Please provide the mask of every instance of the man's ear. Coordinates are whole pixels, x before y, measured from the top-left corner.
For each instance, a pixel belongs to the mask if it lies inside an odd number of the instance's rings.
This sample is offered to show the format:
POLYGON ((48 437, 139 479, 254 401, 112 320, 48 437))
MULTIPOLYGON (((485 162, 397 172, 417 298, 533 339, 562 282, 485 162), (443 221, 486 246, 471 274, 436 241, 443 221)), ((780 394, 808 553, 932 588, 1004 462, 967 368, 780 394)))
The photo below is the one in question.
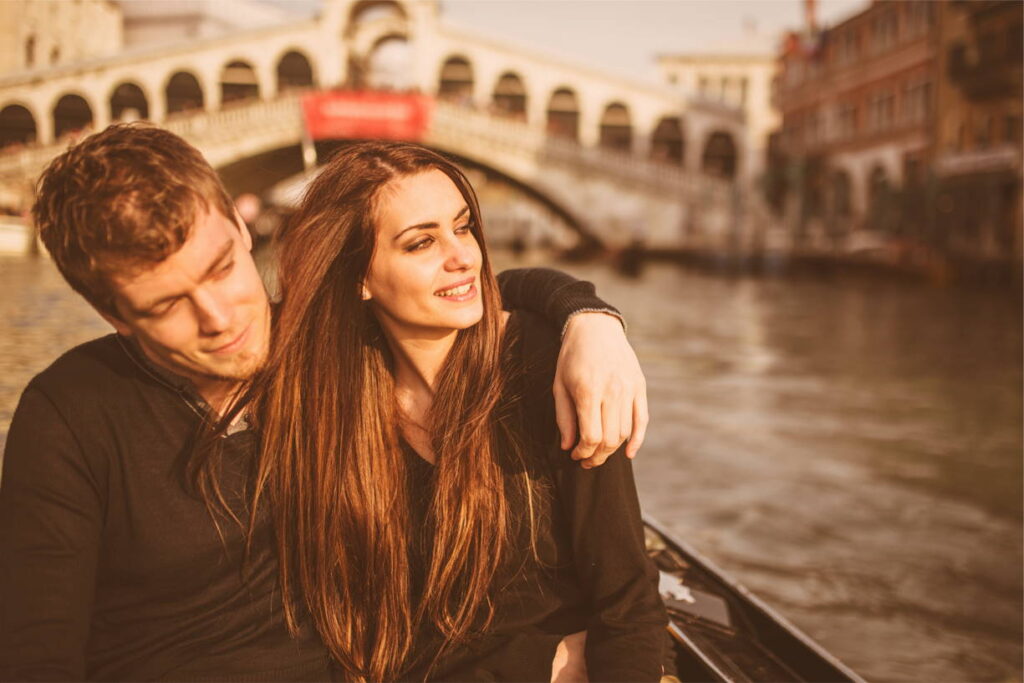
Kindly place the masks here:
POLYGON ((253 246, 252 237, 246 223, 242 218, 237 208, 235 208, 233 218, 235 223, 241 234, 243 243, 245 246, 246 250, 251 251, 253 246))

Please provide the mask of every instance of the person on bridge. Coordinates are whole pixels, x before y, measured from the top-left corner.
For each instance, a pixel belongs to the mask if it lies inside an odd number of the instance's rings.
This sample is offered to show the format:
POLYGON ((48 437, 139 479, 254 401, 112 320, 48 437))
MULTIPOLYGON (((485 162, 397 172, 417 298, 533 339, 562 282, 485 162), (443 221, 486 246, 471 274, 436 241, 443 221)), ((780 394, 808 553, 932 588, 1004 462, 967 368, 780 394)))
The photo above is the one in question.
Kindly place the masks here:
MULTIPOLYGON (((470 183, 454 164, 423 147, 407 143, 369 142, 345 147, 320 172, 278 242, 282 296, 267 365, 219 425, 225 433, 241 413, 253 419, 262 438, 251 511, 272 499, 285 610, 289 624, 297 632, 306 613, 349 680, 483 680, 550 681, 557 644, 566 636, 586 631, 585 655, 566 664, 593 681, 658 681, 661 676, 666 612, 658 592, 658 573, 646 555, 641 515, 629 459, 614 454, 600 470, 582 468, 561 452, 551 392, 558 352, 558 330, 525 309, 502 312, 497 283, 487 258, 479 209, 470 183)), ((222 449, 215 439, 205 462, 213 472, 222 449)))
MULTIPOLYGON (((295 634, 285 628, 271 518, 264 505, 250 519, 246 504, 257 440, 242 414, 219 443, 223 450, 215 495, 199 472, 195 443, 265 360, 271 331, 272 308, 250 252, 250 241, 219 178, 200 153, 177 136, 149 125, 119 124, 88 138, 53 160, 40 180, 34 217, 45 244, 64 277, 117 331, 68 351, 29 383, 20 399, 8 433, 0 482, 0 677, 4 680, 327 680, 332 674, 327 651, 305 616, 292 612, 295 634), (233 512, 225 519, 221 503, 233 512)), ((630 434, 630 449, 639 448, 646 420, 642 375, 613 310, 594 296, 592 287, 551 270, 503 273, 502 288, 511 305, 537 308, 557 327, 565 326, 556 389, 566 446, 580 434, 573 455, 598 465, 630 434), (603 425, 598 416, 627 414, 638 405, 638 420, 603 425)))

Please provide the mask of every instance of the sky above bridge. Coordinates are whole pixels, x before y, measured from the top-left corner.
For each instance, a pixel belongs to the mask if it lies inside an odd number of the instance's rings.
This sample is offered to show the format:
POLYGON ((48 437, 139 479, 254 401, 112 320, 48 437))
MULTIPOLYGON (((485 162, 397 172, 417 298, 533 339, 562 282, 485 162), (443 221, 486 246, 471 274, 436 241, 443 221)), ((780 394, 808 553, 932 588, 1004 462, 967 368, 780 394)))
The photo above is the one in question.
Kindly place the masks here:
MULTIPOLYGON (((451 24, 478 30, 482 34, 517 43, 557 56, 632 78, 652 82, 658 81, 655 57, 660 54, 687 52, 715 52, 772 51, 783 30, 802 28, 804 21, 804 4, 802 0, 442 0, 442 18, 451 24)), ((819 25, 835 24, 868 5, 870 0, 819 0, 817 7, 819 25)), ((315 11, 320 0, 274 0, 275 4, 299 11, 315 11)))

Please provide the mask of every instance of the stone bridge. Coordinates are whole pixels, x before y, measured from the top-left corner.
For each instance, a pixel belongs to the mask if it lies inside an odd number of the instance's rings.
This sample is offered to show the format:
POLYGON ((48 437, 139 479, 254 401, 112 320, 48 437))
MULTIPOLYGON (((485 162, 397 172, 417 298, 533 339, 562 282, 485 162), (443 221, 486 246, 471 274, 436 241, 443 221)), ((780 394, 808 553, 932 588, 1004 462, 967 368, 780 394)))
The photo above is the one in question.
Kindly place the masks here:
POLYGON ((640 84, 445 25, 434 0, 328 0, 320 16, 290 24, 146 50, 133 49, 90 62, 13 74, 0 80, 0 189, 5 196, 26 196, 43 165, 84 130, 99 129, 116 120, 144 118, 179 133, 197 145, 219 169, 267 153, 299 145, 303 131, 298 99, 302 91, 319 88, 404 89, 433 95, 437 101, 425 143, 505 176, 557 211, 571 226, 609 246, 621 245, 641 234, 649 245, 670 248, 727 232, 736 222, 733 184, 743 169, 742 118, 737 112, 684 98, 671 89, 640 84))

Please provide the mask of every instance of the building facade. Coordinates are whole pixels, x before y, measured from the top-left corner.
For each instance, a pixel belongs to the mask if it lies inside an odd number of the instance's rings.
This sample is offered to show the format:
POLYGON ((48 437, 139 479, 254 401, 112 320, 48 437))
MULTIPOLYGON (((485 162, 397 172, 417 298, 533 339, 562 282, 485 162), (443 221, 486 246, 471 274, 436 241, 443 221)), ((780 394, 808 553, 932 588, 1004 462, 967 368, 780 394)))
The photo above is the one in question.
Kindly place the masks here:
POLYGON ((771 100, 771 86, 777 67, 776 58, 767 44, 763 50, 728 50, 710 53, 695 53, 664 55, 658 57, 658 65, 663 81, 710 104, 719 104, 742 112, 746 130, 745 146, 748 150, 747 161, 742 174, 747 179, 754 181, 762 174, 769 136, 779 125, 779 115, 771 100))
POLYGON ((115 54, 123 48, 122 19, 119 5, 111 0, 82 0, 74 2, 26 0, 4 0, 0 5, 0 76, 11 73, 45 69, 67 64, 79 63, 91 58, 115 54))
POLYGON ((935 176, 934 241, 945 249, 974 262, 1019 261, 1023 244, 1021 221, 1022 115, 1024 92, 1022 36, 1024 32, 1024 4, 1017 1, 974 0, 942 3, 938 17, 939 39, 935 176))
POLYGON ((788 36, 781 50, 774 98, 782 114, 782 126, 769 145, 768 197, 800 246, 848 253, 875 249, 904 261, 920 263, 953 262, 987 264, 1001 262, 1019 268, 1021 248, 1021 185, 1022 4, 1016 0, 875 0, 857 14, 824 31, 809 29, 788 36))
POLYGON ((790 225, 798 245, 854 251, 918 231, 914 217, 902 215, 898 189, 919 186, 930 163, 935 119, 936 3, 927 0, 906 2, 877 0, 863 10, 828 30, 789 34, 782 47, 773 97, 782 114, 782 126, 770 149, 772 172, 768 188, 769 198, 790 225))

